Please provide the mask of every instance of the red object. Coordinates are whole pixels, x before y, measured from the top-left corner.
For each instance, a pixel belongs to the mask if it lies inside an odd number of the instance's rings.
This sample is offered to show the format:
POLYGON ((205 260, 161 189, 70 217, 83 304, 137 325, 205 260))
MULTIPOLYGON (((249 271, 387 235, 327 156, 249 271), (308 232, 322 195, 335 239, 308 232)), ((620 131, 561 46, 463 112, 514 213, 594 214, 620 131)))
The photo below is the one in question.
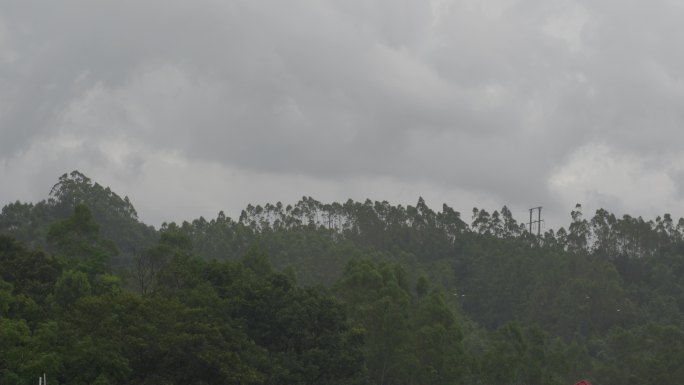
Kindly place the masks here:
POLYGON ((592 384, 588 381, 586 380, 582 380, 578 382, 574 385, 590 385, 592 384))

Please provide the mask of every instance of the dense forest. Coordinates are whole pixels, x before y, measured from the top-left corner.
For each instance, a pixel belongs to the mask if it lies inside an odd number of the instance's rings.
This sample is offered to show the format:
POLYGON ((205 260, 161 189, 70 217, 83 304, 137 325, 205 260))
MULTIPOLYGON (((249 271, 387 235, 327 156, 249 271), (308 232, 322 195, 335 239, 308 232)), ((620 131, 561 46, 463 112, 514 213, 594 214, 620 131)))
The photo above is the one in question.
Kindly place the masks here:
POLYGON ((586 219, 579 204, 572 210, 568 227, 534 236, 504 207, 493 212, 475 208, 466 218, 446 205, 436 212, 419 199, 415 206, 392 205, 386 202, 321 203, 307 196, 294 205, 247 206, 238 219, 232 219, 220 212, 215 219, 163 224, 159 230, 140 222, 132 202, 75 171, 60 177, 46 200, 35 203, 16 202, 4 206, 0 215, 0 384, 33 384, 45 372, 50 384, 404 384, 571 385, 585 377, 597 385, 679 385, 684 383, 684 220, 675 221, 669 214, 650 220, 628 216, 618 217, 602 209, 586 219))

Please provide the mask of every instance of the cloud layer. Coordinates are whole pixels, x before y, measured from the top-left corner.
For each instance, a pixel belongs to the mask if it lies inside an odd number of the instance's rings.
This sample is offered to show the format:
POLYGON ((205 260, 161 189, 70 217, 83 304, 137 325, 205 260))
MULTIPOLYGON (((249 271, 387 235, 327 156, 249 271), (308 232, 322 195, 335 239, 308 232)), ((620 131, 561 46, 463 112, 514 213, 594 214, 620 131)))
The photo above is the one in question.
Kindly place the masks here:
POLYGON ((575 202, 648 216, 667 211, 683 216, 684 132, 684 44, 683 7, 675 1, 466 0, 394 1, 383 0, 265 1, 166 0, 99 2, 80 0, 27 2, 7 0, 0 3, 0 176, 3 181, 0 202, 42 198, 58 175, 75 168, 131 197, 143 218, 154 223, 214 214, 221 208, 233 213, 248 202, 293 201, 303 194, 326 200, 385 199, 398 203, 414 203, 420 194, 434 207, 446 202, 467 213, 471 206, 499 207, 507 203, 522 221, 529 206, 547 206, 550 225, 564 224, 575 202))

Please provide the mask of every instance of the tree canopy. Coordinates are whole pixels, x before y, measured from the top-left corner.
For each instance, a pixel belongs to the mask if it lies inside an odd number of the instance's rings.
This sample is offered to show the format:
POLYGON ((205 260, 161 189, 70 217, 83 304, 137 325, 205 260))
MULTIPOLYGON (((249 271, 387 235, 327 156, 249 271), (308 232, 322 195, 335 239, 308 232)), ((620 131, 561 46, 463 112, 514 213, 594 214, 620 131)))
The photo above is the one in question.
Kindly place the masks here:
POLYGON ((569 226, 536 236, 515 220, 507 207, 492 212, 476 207, 468 221, 446 204, 437 212, 419 198, 415 207, 368 201, 321 203, 307 196, 291 206, 279 203, 247 207, 236 221, 219 212, 216 218, 164 224, 159 230, 140 222, 131 202, 75 171, 60 178, 46 200, 35 203, 14 202, 1 209, 0 223, 0 384, 31 384, 43 372, 55 384, 564 384, 587 378, 597 384, 681 384, 684 380, 681 359, 684 343, 684 220, 665 214, 650 221, 626 215, 620 218, 602 209, 588 219, 579 204, 571 210, 569 226))

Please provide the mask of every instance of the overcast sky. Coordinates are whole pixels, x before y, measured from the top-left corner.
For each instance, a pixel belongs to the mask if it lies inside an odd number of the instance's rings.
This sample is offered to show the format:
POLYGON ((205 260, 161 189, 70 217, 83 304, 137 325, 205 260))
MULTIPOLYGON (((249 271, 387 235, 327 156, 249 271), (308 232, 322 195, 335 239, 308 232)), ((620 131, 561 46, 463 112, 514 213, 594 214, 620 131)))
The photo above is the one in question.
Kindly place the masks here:
POLYGON ((520 221, 526 220, 528 207, 543 206, 548 228, 567 224, 575 203, 583 203, 587 217, 600 207, 650 218, 668 211, 677 218, 684 215, 684 2, 677 0, 270 0, 72 0, 52 1, 0 0, 0 203, 43 200, 60 174, 76 169, 132 200, 142 220, 152 224, 200 217, 214 218, 220 209, 234 218, 247 203, 296 202, 303 194, 325 202, 369 199, 414 205, 420 195, 437 211, 445 201, 469 219, 473 205, 492 210, 507 204, 520 221))

